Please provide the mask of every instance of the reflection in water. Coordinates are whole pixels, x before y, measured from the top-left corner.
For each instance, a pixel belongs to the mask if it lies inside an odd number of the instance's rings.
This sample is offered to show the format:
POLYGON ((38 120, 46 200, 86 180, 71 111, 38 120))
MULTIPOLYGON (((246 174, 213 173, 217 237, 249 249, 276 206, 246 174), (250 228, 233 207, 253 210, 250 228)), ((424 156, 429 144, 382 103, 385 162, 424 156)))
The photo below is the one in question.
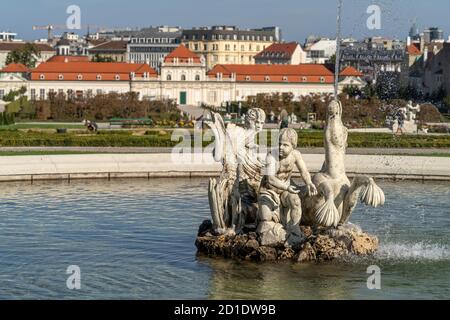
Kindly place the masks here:
POLYGON ((212 259, 196 255, 195 238, 199 224, 209 217, 206 179, 134 179, 130 180, 98 180, 65 182, 1 183, 0 225, 0 299, 48 298, 53 299, 264 299, 296 299, 449 298, 450 259, 448 238, 450 205, 449 201, 450 185, 443 183, 381 183, 387 195, 387 205, 380 211, 360 206, 352 220, 366 230, 379 236, 381 241, 380 251, 375 257, 368 259, 355 259, 318 265, 283 263, 258 264, 212 259), (382 291, 369 291, 366 286, 366 268, 372 264, 380 265, 382 272, 382 291), (66 289, 66 270, 69 265, 80 265, 82 277, 80 292, 66 289))

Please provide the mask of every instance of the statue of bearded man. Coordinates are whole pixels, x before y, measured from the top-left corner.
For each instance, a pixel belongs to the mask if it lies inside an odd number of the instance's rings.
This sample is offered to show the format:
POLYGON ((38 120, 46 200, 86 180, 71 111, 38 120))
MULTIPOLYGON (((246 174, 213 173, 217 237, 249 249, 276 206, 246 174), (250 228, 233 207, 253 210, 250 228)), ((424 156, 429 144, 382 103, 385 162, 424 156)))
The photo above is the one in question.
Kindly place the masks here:
POLYGON ((209 200, 214 229, 219 233, 234 232, 240 232, 246 224, 255 224, 257 215, 257 193, 262 179, 261 170, 265 165, 258 157, 258 146, 255 142, 257 134, 262 131, 266 116, 262 109, 256 108, 249 110, 245 117, 245 125, 241 127, 231 123, 226 126, 220 114, 211 113, 211 119, 203 121, 212 129, 215 139, 214 159, 218 162, 222 162, 223 169, 219 180, 211 179, 209 185, 209 200))

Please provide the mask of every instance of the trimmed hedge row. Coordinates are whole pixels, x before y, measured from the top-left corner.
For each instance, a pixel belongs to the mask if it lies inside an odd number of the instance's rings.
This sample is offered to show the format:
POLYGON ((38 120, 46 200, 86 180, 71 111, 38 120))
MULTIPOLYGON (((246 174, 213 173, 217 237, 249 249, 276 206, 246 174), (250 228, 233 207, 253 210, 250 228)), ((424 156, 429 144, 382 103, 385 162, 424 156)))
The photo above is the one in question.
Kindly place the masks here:
MULTIPOLYGON (((115 132, 101 133, 93 135, 83 135, 70 133, 62 134, 39 132, 27 132, 15 130, 0 130, 0 146, 16 147, 23 146, 69 146, 116 147, 173 147, 180 143, 176 141, 171 141, 171 132, 167 131, 160 134, 159 132, 148 132, 148 134, 140 136, 135 136, 128 132, 115 132)), ((348 146, 356 148, 450 148, 450 136, 446 135, 438 136, 405 136, 395 137, 390 134, 368 133, 349 133, 348 146)), ((323 132, 299 132, 298 147, 323 147, 323 132)), ((204 141, 203 146, 209 145, 211 141, 204 141)), ((271 143, 270 135, 268 135, 268 145, 271 143)))

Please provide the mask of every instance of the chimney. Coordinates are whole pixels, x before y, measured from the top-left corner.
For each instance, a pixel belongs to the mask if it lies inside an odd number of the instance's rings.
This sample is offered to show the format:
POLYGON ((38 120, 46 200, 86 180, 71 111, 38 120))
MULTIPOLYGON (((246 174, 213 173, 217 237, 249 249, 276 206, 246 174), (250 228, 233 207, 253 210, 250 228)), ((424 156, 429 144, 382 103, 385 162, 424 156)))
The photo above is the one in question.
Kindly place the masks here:
POLYGON ((423 60, 424 66, 425 68, 428 58, 428 46, 425 46, 424 50, 423 53, 424 51, 424 56, 423 60))
POLYGON ((409 47, 411 44, 411 38, 409 35, 407 38, 407 46, 409 47))

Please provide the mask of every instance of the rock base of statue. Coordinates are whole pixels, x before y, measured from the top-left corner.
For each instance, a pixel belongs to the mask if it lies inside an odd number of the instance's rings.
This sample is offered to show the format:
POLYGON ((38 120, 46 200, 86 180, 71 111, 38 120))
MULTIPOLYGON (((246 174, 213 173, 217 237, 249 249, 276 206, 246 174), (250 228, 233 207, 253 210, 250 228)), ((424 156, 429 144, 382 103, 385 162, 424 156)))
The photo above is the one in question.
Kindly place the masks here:
POLYGON ((349 224, 334 229, 320 228, 314 229, 310 227, 301 226, 300 228, 304 236, 302 241, 293 246, 286 244, 281 244, 274 246, 267 246, 261 245, 261 242, 256 232, 250 231, 240 235, 229 234, 219 235, 215 233, 212 227, 211 221, 208 220, 203 222, 199 229, 198 236, 195 243, 200 254, 204 254, 213 257, 221 257, 231 259, 252 261, 256 262, 290 260, 300 262, 319 262, 326 261, 353 256, 368 256, 373 254, 377 251, 379 242, 377 237, 363 232, 357 225, 349 224))

